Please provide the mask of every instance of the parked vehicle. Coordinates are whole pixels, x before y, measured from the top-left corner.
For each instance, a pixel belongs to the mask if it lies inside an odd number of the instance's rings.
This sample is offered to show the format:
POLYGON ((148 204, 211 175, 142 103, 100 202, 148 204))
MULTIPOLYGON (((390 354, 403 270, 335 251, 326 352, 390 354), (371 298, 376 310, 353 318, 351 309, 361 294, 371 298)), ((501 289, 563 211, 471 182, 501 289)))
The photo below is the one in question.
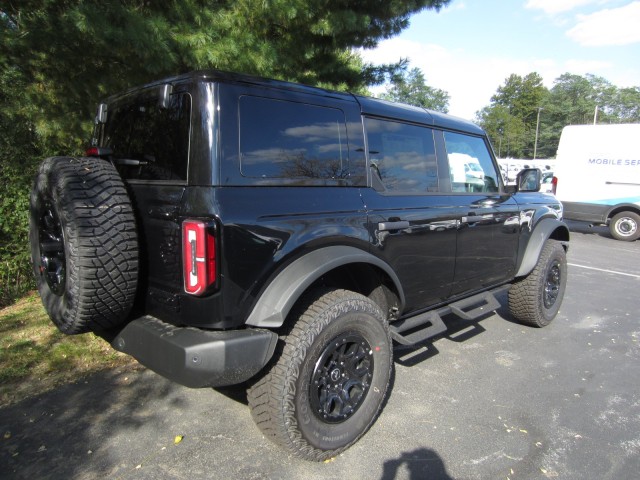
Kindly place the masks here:
POLYGON ((558 149, 556 169, 557 182, 556 195, 563 202, 565 218, 599 224, 608 224, 612 236, 618 240, 631 241, 640 238, 640 147, 638 141, 640 137, 640 124, 622 124, 618 125, 591 125, 569 126, 563 129, 558 149))
POLYGON ((552 171, 544 171, 542 174, 541 185, 540 192, 547 193, 551 193, 556 194, 556 188, 557 179, 552 171))
POLYGON ((537 328, 551 323, 560 308, 567 279, 566 253, 569 238, 560 203, 552 196, 539 194, 540 170, 521 171, 516 187, 504 187, 485 132, 474 124, 425 109, 284 82, 206 70, 166 79, 107 98, 97 110, 95 133, 86 157, 53 157, 42 162, 31 197, 30 237, 34 271, 46 310, 60 330, 68 334, 94 331, 157 373, 190 388, 248 383, 248 403, 256 422, 266 436, 304 459, 319 461, 336 455, 357 441, 375 421, 387 397, 393 368, 393 342, 412 346, 447 331, 442 316, 453 314, 470 321, 498 309, 497 293, 508 290, 510 312, 517 320, 537 328), (463 155, 481 167, 483 178, 452 178, 452 159, 463 155))

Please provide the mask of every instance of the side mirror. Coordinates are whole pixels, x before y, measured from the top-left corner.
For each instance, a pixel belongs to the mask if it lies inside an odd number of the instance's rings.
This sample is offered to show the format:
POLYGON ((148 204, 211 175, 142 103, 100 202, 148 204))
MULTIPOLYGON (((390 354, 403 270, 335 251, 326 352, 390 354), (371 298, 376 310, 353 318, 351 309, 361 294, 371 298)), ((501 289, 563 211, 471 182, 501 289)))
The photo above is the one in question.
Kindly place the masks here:
POLYGON ((517 175, 516 182, 518 191, 527 192, 538 192, 541 186, 542 174, 541 170, 536 168, 527 168, 520 171, 517 175))

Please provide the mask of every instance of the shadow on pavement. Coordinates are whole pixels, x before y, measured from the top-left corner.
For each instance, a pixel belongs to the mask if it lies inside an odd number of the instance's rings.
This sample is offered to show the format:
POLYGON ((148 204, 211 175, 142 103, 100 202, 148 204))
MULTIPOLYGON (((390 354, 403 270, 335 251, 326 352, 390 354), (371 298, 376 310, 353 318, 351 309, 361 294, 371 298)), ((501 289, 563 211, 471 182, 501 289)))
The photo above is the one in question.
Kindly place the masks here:
POLYGON ((135 431, 161 414, 146 405, 151 399, 167 399, 175 386, 155 375, 134 371, 124 373, 116 370, 98 373, 76 383, 62 386, 42 395, 0 409, 0 423, 3 437, 0 450, 0 476, 4 478, 94 478, 117 475, 121 467, 136 468, 132 466, 119 465, 118 456, 113 456, 114 438, 125 432, 135 431))
POLYGON ((407 478, 411 480, 420 480, 424 479, 435 480, 452 480, 452 477, 447 473, 445 465, 442 459, 435 451, 425 448, 420 448, 409 452, 403 452, 399 458, 385 461, 383 465, 383 471, 381 480, 393 480, 397 478, 407 478), (408 472, 408 476, 400 475, 401 470, 408 472))

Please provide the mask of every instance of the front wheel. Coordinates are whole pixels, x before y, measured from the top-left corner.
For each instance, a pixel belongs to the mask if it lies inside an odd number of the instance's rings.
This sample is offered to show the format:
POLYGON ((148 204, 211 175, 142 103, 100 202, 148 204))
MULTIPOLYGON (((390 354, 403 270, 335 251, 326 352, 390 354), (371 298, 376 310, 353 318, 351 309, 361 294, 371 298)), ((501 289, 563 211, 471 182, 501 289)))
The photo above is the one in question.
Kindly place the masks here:
POLYGON ((625 211, 617 214, 613 217, 609 225, 611 234, 616 240, 629 241, 634 241, 640 237, 640 215, 629 211, 625 211))
POLYGON ((509 308, 512 315, 520 322, 537 327, 547 326, 555 317, 559 310, 565 292, 567 276, 567 265, 565 249, 560 242, 550 239, 545 242, 536 265, 529 275, 515 282, 509 292, 509 308))
POLYGON ((268 372, 248 390, 248 399, 253 418, 264 434, 278 444, 288 449, 301 458, 314 461, 321 461, 335 456, 357 441, 370 427, 378 416, 386 396, 392 372, 392 345, 387 322, 379 307, 371 300, 359 294, 343 290, 317 292, 305 298, 292 314, 292 326, 283 338, 268 372))

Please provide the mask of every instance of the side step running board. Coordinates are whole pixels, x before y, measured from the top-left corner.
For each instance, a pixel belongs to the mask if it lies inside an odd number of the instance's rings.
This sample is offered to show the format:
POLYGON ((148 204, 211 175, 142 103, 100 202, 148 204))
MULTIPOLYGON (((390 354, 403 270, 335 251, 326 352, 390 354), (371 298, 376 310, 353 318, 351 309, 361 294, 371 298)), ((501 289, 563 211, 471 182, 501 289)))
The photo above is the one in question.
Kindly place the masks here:
POLYGON ((399 320, 390 324, 391 338, 402 345, 414 345, 430 338, 435 337, 448 329, 441 317, 449 314, 453 314, 465 320, 474 320, 499 308, 500 304, 494 295, 508 290, 511 285, 506 285, 487 292, 483 292, 473 296, 452 303, 444 307, 399 320))
POLYGON ((442 319, 437 311, 431 311, 422 314, 395 322, 390 325, 390 331, 392 339, 403 345, 413 345, 420 342, 437 335, 447 330, 447 328, 442 319))

